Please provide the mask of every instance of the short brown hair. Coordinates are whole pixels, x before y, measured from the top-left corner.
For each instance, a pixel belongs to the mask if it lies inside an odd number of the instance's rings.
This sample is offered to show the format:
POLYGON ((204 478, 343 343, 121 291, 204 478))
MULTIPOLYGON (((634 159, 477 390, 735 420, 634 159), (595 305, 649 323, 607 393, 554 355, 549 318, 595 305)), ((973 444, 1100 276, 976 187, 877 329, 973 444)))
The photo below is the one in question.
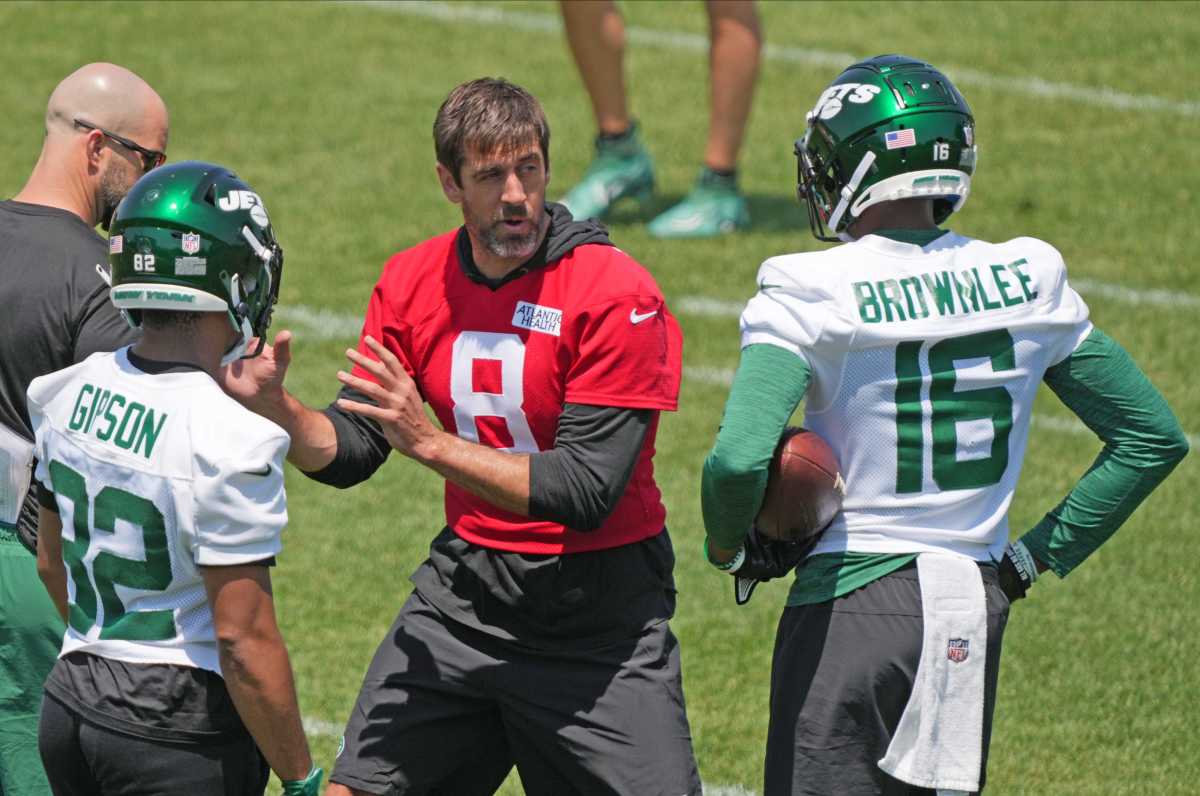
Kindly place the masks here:
POLYGON ((550 129, 543 110, 537 99, 524 89, 502 78, 480 78, 459 85, 450 93, 439 109, 433 128, 437 160, 452 174, 456 182, 461 186, 460 170, 469 150, 485 154, 520 147, 536 136, 541 151, 545 168, 549 170, 549 151, 550 129))

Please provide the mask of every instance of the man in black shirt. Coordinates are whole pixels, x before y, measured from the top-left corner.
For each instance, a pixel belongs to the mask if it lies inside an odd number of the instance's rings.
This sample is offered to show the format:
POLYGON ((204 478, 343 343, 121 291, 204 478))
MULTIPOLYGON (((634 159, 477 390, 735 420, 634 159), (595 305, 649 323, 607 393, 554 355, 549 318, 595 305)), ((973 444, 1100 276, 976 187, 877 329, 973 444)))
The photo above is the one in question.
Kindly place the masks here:
POLYGON ((50 98, 45 117, 46 131, 41 154, 24 188, 11 200, 0 202, 0 325, 0 629, 0 643, 7 651, 0 659, 0 794, 40 794, 48 791, 37 747, 38 715, 43 682, 56 657, 64 628, 38 576, 35 558, 17 542, 32 550, 36 543, 36 502, 29 493, 33 436, 24 399, 32 379, 81 361, 96 351, 111 351, 134 340, 133 332, 108 300, 108 289, 95 268, 107 261, 108 245, 92 228, 106 226, 122 197, 142 174, 164 162, 169 119, 163 99, 139 76, 111 63, 86 64, 59 83, 50 98))

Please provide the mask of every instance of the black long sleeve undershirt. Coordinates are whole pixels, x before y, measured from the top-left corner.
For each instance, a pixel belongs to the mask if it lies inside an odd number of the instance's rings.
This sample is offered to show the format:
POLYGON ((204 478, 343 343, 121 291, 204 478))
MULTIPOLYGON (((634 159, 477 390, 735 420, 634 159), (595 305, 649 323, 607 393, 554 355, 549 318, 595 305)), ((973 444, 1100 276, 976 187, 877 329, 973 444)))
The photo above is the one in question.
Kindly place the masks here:
MULTIPOLYGON (((553 449, 530 455, 530 517, 557 522, 575 530, 586 531, 598 529, 618 503, 636 464, 648 428, 655 412, 650 410, 595 406, 567 403, 560 415, 553 449)), ((305 474, 315 480, 341 488, 347 488, 367 479, 384 463, 391 449, 377 421, 341 409, 332 404, 323 411, 333 424, 337 439, 337 449, 334 459, 323 469, 305 474)), ((360 402, 373 403, 366 395, 345 386, 338 397, 360 402)))

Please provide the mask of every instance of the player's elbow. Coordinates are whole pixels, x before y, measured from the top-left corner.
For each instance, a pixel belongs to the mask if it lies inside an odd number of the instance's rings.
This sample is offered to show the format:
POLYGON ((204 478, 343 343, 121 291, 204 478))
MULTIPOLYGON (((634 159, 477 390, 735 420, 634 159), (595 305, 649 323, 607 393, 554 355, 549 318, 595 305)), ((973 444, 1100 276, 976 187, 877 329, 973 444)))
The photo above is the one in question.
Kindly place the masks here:
POLYGON ((600 529, 611 514, 620 498, 620 494, 591 479, 579 479, 568 489, 550 499, 544 494, 535 507, 531 504, 531 513, 540 518, 554 521, 579 532, 590 532, 600 529))
POLYGON ((214 629, 223 676, 246 680, 254 670, 254 662, 263 658, 270 649, 283 644, 282 636, 273 622, 256 622, 248 624, 220 623, 215 625, 214 629))
POLYGON ((1143 458, 1169 472, 1184 459, 1190 450, 1190 443, 1188 437, 1174 416, 1167 412, 1165 417, 1160 418, 1158 423, 1147 429, 1140 442, 1143 449, 1143 458))
POLYGON ((1159 446, 1160 454, 1164 461, 1166 468, 1173 470, 1186 456, 1190 449, 1190 443, 1187 436, 1177 423, 1172 433, 1167 435, 1159 446))

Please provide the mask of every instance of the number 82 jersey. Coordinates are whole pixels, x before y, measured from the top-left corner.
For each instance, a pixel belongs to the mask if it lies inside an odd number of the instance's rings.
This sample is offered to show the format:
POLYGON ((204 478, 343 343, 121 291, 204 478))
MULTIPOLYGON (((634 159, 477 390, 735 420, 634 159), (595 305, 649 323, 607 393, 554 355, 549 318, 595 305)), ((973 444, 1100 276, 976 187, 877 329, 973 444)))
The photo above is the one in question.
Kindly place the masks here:
POLYGON ((748 304, 741 319, 742 345, 772 344, 794 352, 808 362, 812 375, 805 406, 805 425, 825 438, 838 456, 847 486, 844 507, 814 552, 902 553, 947 550, 982 560, 999 558, 1008 540, 1007 514, 1025 453, 1034 398, 1046 369, 1068 357, 1091 331, 1086 304, 1068 284, 1062 258, 1052 246, 1030 237, 994 244, 947 233, 923 247, 874 235, 826 251, 787 255, 766 260, 758 274, 759 292, 748 304))
POLYGON ((130 662, 187 665, 220 672, 212 615, 199 567, 248 564, 269 559, 280 551, 280 534, 287 520, 282 465, 290 440, 281 428, 241 407, 224 393, 208 374, 196 369, 149 374, 132 364, 128 348, 112 353, 97 353, 77 365, 33 380, 28 392, 30 415, 36 438, 37 480, 53 492, 62 524, 63 557, 68 575, 69 616, 62 654, 78 650, 130 662))

